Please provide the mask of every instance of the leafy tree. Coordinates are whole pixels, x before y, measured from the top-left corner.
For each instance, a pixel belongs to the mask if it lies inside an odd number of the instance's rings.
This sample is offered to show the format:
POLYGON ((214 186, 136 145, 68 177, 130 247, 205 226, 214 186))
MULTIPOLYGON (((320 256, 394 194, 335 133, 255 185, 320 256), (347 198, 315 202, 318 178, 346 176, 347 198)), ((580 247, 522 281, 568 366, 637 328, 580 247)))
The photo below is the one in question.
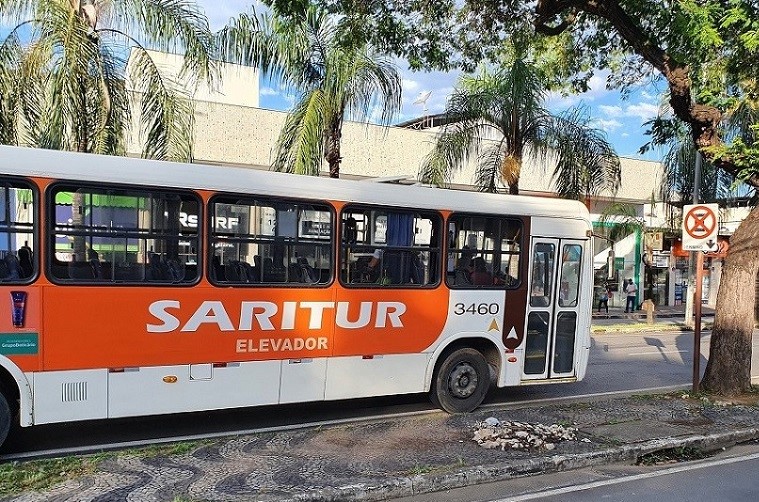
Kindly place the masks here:
MULTIPOLYGON (((351 32, 352 39, 369 39, 383 44, 378 47, 409 58, 415 65, 440 67, 473 65, 497 52, 509 35, 535 32, 562 41, 564 52, 556 69, 571 78, 575 88, 581 89, 595 68, 612 70, 609 84, 625 88, 654 75, 666 81, 669 89, 669 103, 676 118, 687 125, 692 143, 715 167, 753 187, 759 186, 759 147, 756 122, 748 129, 753 133, 749 140, 724 138, 719 131, 725 113, 744 104, 751 107, 759 93, 759 82, 755 73, 759 63, 759 4, 753 0, 680 0, 674 3, 643 0, 541 0, 535 1, 513 0, 441 0, 436 2, 364 0, 318 0, 329 9, 343 13, 344 23, 357 29, 351 32)), ((754 209, 731 237, 731 247, 723 270, 711 342, 710 357, 702 383, 703 388, 726 396, 749 390, 755 292, 745 285, 754 284, 759 268, 759 209, 754 209)), ((297 12, 298 6, 309 0, 269 0, 279 12, 297 12)))
POLYGON ((266 74, 276 78, 300 94, 278 138, 273 166, 275 170, 318 176, 323 158, 327 161, 331 178, 339 177, 343 120, 366 121, 379 109, 378 122, 388 123, 401 106, 401 79, 394 64, 365 42, 357 44, 342 44, 338 25, 333 17, 320 9, 308 7, 301 16, 290 18, 267 14, 253 15, 242 14, 219 34, 219 42, 224 60, 257 65, 266 74))
POLYGON ((530 156, 542 161, 555 159, 556 167, 553 175, 559 195, 580 200, 605 189, 616 191, 620 181, 620 161, 601 132, 588 126, 580 109, 558 115, 552 114, 543 106, 548 90, 548 76, 521 50, 509 66, 501 66, 492 71, 485 69, 475 76, 464 76, 449 100, 446 111, 446 124, 433 150, 425 160, 420 173, 421 180, 441 185, 448 181, 453 170, 462 168, 471 156, 477 157, 476 183, 481 191, 497 192, 501 181, 506 184, 511 194, 518 194, 521 168, 525 157, 530 156))
POLYGON ((158 50, 183 50, 186 54, 181 76, 196 79, 210 77, 211 71, 212 37, 205 18, 193 2, 173 0, 0 0, 0 16, 14 26, 0 47, 0 140, 6 143, 21 143, 39 147, 108 154, 125 154, 128 132, 133 122, 134 107, 139 106, 138 123, 145 136, 143 155, 150 158, 191 160, 192 109, 186 95, 162 75, 146 47, 140 44, 134 36, 158 50), (133 56, 128 69, 125 59, 129 44, 133 46, 133 56), (135 88, 127 89, 127 71, 135 88))

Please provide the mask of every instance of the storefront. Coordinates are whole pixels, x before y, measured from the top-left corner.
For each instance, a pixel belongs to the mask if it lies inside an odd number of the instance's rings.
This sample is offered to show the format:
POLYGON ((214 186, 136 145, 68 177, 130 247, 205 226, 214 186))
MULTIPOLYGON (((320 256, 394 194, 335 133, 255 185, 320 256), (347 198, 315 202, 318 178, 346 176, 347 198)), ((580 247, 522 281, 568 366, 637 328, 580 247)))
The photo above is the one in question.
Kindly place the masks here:
MULTIPOLYGON (((715 304, 721 276, 723 262, 729 248, 729 241, 728 237, 718 236, 717 251, 704 254, 704 266, 702 276, 702 303, 713 307, 715 304)), ((670 281, 672 286, 669 290, 668 296, 671 305, 678 305, 686 303, 689 274, 689 265, 690 252, 682 250, 682 241, 678 239, 672 242, 670 251, 671 261, 671 270, 670 281)))

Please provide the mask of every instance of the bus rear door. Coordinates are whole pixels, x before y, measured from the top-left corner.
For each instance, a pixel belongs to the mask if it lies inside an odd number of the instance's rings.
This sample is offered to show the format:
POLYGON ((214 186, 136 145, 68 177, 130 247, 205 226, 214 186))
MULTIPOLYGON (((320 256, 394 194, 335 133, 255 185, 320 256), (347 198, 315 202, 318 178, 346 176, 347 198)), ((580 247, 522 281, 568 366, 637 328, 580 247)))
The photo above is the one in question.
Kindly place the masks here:
POLYGON ((527 309, 525 358, 522 377, 526 380, 533 380, 555 378, 566 378, 575 376, 575 361, 578 319, 580 314, 582 284, 581 277, 583 242, 577 240, 542 238, 533 238, 531 244, 531 257, 529 283, 529 301, 527 309))

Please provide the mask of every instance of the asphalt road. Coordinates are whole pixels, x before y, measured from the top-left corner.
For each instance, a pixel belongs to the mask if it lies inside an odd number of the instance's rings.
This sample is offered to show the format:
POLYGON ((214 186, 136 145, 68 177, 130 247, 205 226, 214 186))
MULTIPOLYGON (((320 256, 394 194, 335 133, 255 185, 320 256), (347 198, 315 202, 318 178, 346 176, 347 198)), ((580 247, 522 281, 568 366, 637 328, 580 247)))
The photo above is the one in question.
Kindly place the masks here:
MULTIPOLYGON (((29 428, 14 427, 0 453, 0 457, 18 453, 82 447, 115 443, 150 441, 207 434, 228 435, 257 429, 283 427, 339 419, 347 419, 427 410, 433 408, 424 394, 389 398, 380 398, 331 403, 317 403, 138 418, 107 420, 37 426, 29 428)), ((677 385, 688 387, 692 379, 692 333, 661 333, 627 334, 609 332, 594 336, 586 380, 572 384, 531 386, 502 389, 491 392, 485 404, 505 402, 550 400, 568 396, 581 396, 633 390, 644 392, 648 389, 677 385)), ((754 332, 754 375, 759 375, 759 332, 754 332)), ((705 367, 708 350, 708 332, 702 338, 701 349, 702 357, 701 370, 705 367)))
POLYGON ((535 500, 543 502, 572 502, 606 500, 618 502, 638 502, 642 500, 680 500, 692 502, 711 502, 720 500, 734 502, 753 502, 759 499, 759 487, 756 483, 755 476, 759 466, 759 452, 745 456, 681 465, 659 471, 647 472, 615 479, 608 479, 551 491, 533 496, 501 499, 496 502, 535 500))
POLYGON ((755 444, 739 445, 712 458, 675 464, 643 465, 615 464, 520 478, 394 500, 398 502, 568 502, 611 501, 615 502, 668 501, 707 502, 719 501, 740 502, 753 502, 759 499, 759 486, 754 478, 759 467, 759 445, 755 444))

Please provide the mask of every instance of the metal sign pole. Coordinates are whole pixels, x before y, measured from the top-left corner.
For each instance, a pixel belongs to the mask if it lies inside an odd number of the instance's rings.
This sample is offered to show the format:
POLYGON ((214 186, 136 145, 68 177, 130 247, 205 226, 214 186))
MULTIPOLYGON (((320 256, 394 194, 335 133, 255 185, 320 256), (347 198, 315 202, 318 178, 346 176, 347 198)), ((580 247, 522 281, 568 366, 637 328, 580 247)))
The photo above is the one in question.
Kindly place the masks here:
POLYGON ((693 393, 695 394, 699 392, 700 372, 700 341, 701 337, 702 291, 702 281, 703 271, 704 253, 700 251, 696 251, 696 265, 694 301, 694 314, 695 318, 694 329, 693 369, 693 381, 692 379, 693 393))
MULTIPOLYGON (((699 249, 696 253, 696 264, 694 300, 693 303, 695 320, 694 325, 693 371, 693 394, 698 393, 699 389, 700 371, 700 342, 701 320, 701 306, 703 262, 703 253, 699 249)), ((700 200, 702 158, 698 149, 695 153, 694 180, 692 202, 695 206, 700 200)))

